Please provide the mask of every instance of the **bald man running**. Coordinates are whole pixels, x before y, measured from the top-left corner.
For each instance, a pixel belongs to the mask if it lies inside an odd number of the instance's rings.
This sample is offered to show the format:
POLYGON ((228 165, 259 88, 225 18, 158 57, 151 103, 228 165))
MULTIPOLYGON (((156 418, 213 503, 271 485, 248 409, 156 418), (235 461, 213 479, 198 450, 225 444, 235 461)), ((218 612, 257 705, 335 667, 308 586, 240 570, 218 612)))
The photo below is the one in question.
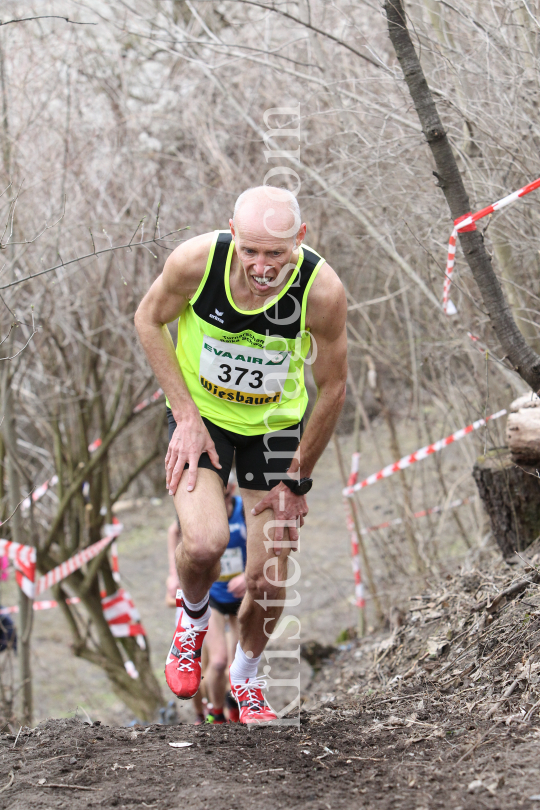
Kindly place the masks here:
POLYGON ((240 638, 230 670, 231 691, 239 704, 242 723, 267 723, 277 718, 264 697, 265 682, 257 678, 259 659, 283 609, 289 552, 298 548, 299 530, 308 511, 305 495, 311 487, 311 473, 332 434, 345 397, 346 371, 346 297, 336 273, 315 251, 302 244, 306 233, 296 198, 286 190, 268 186, 249 189, 238 197, 228 231, 217 231, 192 238, 176 248, 138 308, 135 321, 143 348, 168 401, 170 442, 165 462, 167 487, 174 500, 184 537, 176 556, 181 589, 176 596, 182 611, 165 667, 167 684, 179 698, 190 699, 199 689, 201 677, 201 650, 209 619, 209 588, 220 575, 220 561, 230 537, 223 495, 235 453, 238 482, 246 510, 247 534, 246 594, 239 612, 240 638), (302 422, 308 399, 304 381, 304 363, 311 363, 318 396, 305 430, 302 422), (176 353, 167 325, 178 317, 179 321, 176 353))

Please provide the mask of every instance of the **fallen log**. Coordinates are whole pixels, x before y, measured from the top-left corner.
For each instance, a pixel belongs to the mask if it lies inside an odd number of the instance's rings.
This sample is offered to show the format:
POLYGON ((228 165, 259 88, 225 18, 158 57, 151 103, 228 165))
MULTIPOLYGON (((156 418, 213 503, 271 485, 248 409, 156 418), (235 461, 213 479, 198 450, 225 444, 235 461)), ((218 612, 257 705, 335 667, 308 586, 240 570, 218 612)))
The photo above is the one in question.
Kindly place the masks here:
POLYGON ((506 440, 513 460, 519 463, 534 465, 540 461, 540 399, 532 395, 527 395, 514 401, 511 406, 507 421, 506 434, 506 440))

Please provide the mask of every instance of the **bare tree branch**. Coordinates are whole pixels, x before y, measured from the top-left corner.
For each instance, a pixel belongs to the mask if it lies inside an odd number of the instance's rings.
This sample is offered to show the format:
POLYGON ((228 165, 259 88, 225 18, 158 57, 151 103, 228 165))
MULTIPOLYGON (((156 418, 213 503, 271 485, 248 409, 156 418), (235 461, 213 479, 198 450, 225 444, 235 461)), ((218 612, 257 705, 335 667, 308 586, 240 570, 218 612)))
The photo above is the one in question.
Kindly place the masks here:
POLYGON ((143 241, 133 243, 132 241, 126 244, 110 247, 92 252, 58 264, 36 273, 27 276, 4 285, 0 286, 0 290, 7 289, 16 286, 25 282, 69 265, 83 260, 119 250, 130 249, 134 247, 143 247, 149 244, 156 244, 163 248, 163 241, 173 234, 187 230, 187 228, 181 228, 170 232, 157 239, 153 238, 143 241))
MULTIPOLYGON (((315 26, 309 21, 305 21, 282 9, 278 8, 273 5, 267 5, 256 0, 236 0, 238 2, 257 7, 258 8, 276 13, 283 17, 299 24, 304 27, 333 41, 350 52, 374 66, 380 69, 387 69, 382 61, 379 61, 368 55, 359 51, 340 38, 333 35, 327 29, 326 31, 315 26)), ((207 0, 202 1, 207 2, 207 0)))
MULTIPOLYGON (((384 0, 390 37, 399 61, 425 135, 437 167, 437 176, 454 220, 469 213, 471 209, 469 199, 449 141, 441 120, 409 33, 402 0, 384 0)), ((501 286, 493 270, 491 259, 487 252, 480 232, 476 229, 471 232, 460 232, 460 241, 468 264, 478 285, 492 324, 505 353, 518 373, 536 391, 540 390, 540 357, 526 342, 515 322, 501 286)))
POLYGON ((32 21, 40 19, 48 19, 52 18, 57 19, 61 19, 71 24, 76 25, 97 25, 97 23, 91 22, 84 22, 74 21, 66 17, 59 15, 41 15, 25 18, 18 18, 10 20, 4 22, 0 20, 0 26, 3 26, 15 23, 20 23, 28 21, 32 21))

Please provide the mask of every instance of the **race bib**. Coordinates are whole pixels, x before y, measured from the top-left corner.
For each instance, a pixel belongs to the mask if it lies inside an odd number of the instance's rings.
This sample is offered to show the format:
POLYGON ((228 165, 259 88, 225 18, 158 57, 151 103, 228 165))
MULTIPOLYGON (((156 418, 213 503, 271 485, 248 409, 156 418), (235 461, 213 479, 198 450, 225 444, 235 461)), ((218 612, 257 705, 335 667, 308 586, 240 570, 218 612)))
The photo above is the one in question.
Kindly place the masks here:
POLYGON ((201 385, 214 396, 227 401, 252 405, 279 403, 281 399, 284 385, 288 375, 291 353, 287 351, 273 351, 242 346, 224 342, 204 336, 200 360, 199 377, 201 385))
POLYGON ((227 548, 221 558, 221 572, 218 581, 227 581, 242 573, 244 569, 242 551, 241 547, 237 547, 233 548, 227 548))

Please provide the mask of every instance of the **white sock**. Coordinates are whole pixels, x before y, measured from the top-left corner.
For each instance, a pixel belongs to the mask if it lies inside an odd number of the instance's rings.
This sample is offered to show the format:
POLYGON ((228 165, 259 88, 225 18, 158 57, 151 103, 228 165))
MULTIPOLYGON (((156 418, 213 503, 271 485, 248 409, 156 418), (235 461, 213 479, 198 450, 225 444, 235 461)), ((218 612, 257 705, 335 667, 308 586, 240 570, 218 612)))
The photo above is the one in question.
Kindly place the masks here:
POLYGON ((209 599, 209 591, 205 596, 200 602, 196 603, 192 603, 188 600, 183 593, 183 602, 186 607, 193 612, 200 611, 207 603, 209 599))
POLYGON ((209 593, 198 603, 191 603, 183 595, 183 602, 185 607, 192 612, 196 612, 202 610, 206 606, 206 611, 200 617, 196 618, 192 617, 184 610, 182 614, 182 626, 186 629, 190 627, 202 628, 207 627, 211 613, 209 605, 209 593))
POLYGON ((251 654, 253 653, 246 654, 242 649, 239 642, 237 644, 235 656, 230 668, 230 678, 233 683, 245 683, 245 681, 255 679, 257 675, 258 665, 262 656, 260 655, 256 657, 251 654))

